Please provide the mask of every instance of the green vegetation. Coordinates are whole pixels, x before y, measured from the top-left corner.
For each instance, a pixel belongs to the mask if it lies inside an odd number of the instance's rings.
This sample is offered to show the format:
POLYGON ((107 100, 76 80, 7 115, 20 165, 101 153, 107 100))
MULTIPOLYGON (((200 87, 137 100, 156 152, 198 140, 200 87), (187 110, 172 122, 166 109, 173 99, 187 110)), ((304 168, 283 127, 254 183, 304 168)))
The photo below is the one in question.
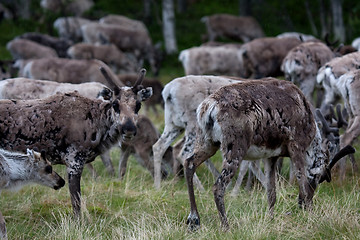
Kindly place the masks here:
MULTIPOLYGON (((82 218, 80 222, 73 219, 69 194, 67 186, 58 191, 36 185, 25 187, 18 192, 3 191, 0 198, 0 207, 7 223, 9 239, 153 239, 360 239, 360 189, 358 176, 351 174, 351 168, 345 182, 341 185, 336 181, 321 184, 315 193, 313 211, 303 211, 297 207, 298 185, 288 183, 288 160, 285 165, 277 185, 277 199, 274 220, 268 218, 266 192, 257 183, 251 192, 242 189, 237 197, 226 195, 225 202, 230 224, 230 231, 222 232, 211 189, 214 179, 205 166, 200 166, 197 172, 207 191, 203 193, 195 192, 201 219, 201 229, 194 233, 189 233, 185 224, 189 211, 189 204, 186 184, 183 178, 174 179, 173 175, 163 182, 160 190, 154 190, 152 176, 131 157, 125 178, 121 181, 107 174, 99 158, 93 164, 99 175, 95 180, 85 167, 81 184, 82 192, 82 218)), ((274 1, 256 1, 262 4, 253 7, 253 13, 258 19, 269 37, 284 31, 294 30, 306 33, 311 33, 303 6, 296 1, 274 1), (289 29, 281 13, 286 11, 291 18, 294 29, 289 29)), ((198 0, 189 6, 186 13, 176 15, 177 37, 179 50, 201 44, 201 36, 206 30, 199 20, 204 15, 220 12, 237 14, 239 1, 229 0, 198 0)), ((24 32, 37 31, 55 34, 51 26, 53 21, 58 16, 35 9, 36 18, 30 20, 0 21, 0 59, 11 59, 5 48, 6 43, 14 37, 24 32)), ((109 13, 121 14, 138 19, 142 19, 142 1, 122 0, 98 0, 94 9, 87 13, 88 17, 97 18, 109 13)), ((360 35, 360 3, 348 0, 344 0, 344 18, 352 38, 360 35)), ((175 55, 166 57, 159 77, 165 83, 176 77, 183 76, 183 71, 175 55)), ((162 41, 161 22, 161 6, 157 3, 153 8, 153 20, 147 24, 154 41, 162 41)), ((149 116, 159 129, 163 128, 163 117, 149 116)), ((118 163, 119 150, 115 147, 111 153, 116 167, 118 163)), ((66 176, 65 166, 58 165, 54 167, 62 176, 66 176)), ((219 152, 213 159, 219 170, 222 165, 219 152)), ((313 14, 318 14, 315 0, 313 14)), ((355 157, 360 157, 358 152, 355 157)))

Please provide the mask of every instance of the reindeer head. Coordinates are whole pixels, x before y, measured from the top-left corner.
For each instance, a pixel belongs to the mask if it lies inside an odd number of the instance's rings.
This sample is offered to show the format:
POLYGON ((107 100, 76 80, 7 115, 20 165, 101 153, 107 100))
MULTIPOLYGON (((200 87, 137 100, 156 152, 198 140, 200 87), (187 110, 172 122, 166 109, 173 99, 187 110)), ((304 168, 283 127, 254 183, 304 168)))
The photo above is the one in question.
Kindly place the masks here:
POLYGON ((308 193, 311 198, 318 184, 322 183, 325 180, 330 183, 331 179, 331 169, 339 160, 347 155, 354 153, 355 149, 351 146, 347 146, 339 150, 339 128, 334 127, 330 127, 319 109, 316 110, 317 117, 320 121, 320 125, 322 125, 322 134, 317 126, 317 131, 314 139, 311 145, 308 149, 306 154, 307 158, 308 165, 307 174, 309 185, 308 193))
POLYGON ((111 100, 113 117, 117 122, 118 127, 116 129, 112 129, 112 131, 120 131, 121 136, 123 141, 131 140, 136 134, 136 125, 138 117, 138 113, 140 109, 142 100, 144 101, 152 96, 152 87, 144 88, 141 84, 146 73, 146 69, 141 69, 138 79, 132 87, 121 87, 113 81, 107 73, 105 69, 101 67, 100 69, 105 78, 109 83, 112 87, 113 93, 111 100))
POLYGON ((40 153, 34 150, 27 149, 27 156, 30 162, 33 163, 34 169, 33 167, 32 177, 34 181, 35 182, 41 185, 47 186, 57 190, 64 186, 65 182, 63 178, 58 175, 55 171, 53 171, 51 163, 45 158, 45 153, 43 152, 40 153))

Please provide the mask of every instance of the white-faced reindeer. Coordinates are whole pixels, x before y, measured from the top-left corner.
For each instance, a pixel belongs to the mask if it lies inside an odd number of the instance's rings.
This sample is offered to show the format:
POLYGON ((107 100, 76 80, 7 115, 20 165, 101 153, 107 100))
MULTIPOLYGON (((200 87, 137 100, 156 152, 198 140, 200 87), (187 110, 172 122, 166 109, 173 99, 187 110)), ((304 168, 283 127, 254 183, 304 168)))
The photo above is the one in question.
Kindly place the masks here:
MULTIPOLYGON (((27 154, 3 150, 5 149, 0 149, 0 191, 4 189, 16 190, 27 184, 34 183, 49 187, 57 190, 65 185, 65 181, 53 170, 50 162, 45 157, 43 151, 41 154, 33 150, 27 149, 27 154)), ((4 217, 0 211, 0 239, 7 239, 7 235, 4 217)))
POLYGON ((223 168, 213 187, 215 201, 220 217, 222 225, 225 229, 229 227, 225 211, 224 196, 226 187, 234 176, 242 160, 247 159, 252 160, 265 159, 265 171, 267 178, 267 191, 270 213, 272 217, 276 199, 275 180, 275 164, 279 157, 290 157, 295 166, 296 175, 299 185, 299 195, 298 204, 307 208, 311 206, 315 190, 318 184, 325 180, 331 181, 330 171, 335 162, 346 154, 355 151, 351 146, 347 147, 329 163, 330 155, 334 156, 323 143, 320 132, 311 109, 310 104, 302 93, 292 82, 273 79, 260 80, 243 82, 224 86, 204 100, 197 109, 198 128, 195 148, 192 155, 185 160, 185 171, 191 208, 187 223, 190 230, 198 228, 200 224, 200 220, 196 205, 193 184, 193 175, 200 164, 213 155, 220 147, 223 157, 223 168))
POLYGON ((0 147, 9 150, 26 151, 26 148, 36 148, 41 149, 48 153, 48 159, 54 164, 62 164, 66 165, 68 175, 69 187, 72 205, 75 216, 80 216, 80 198, 81 194, 80 181, 84 165, 93 161, 99 155, 103 153, 121 141, 126 141, 132 139, 136 133, 137 114, 141 106, 141 102, 149 98, 152 93, 151 88, 144 89, 141 85, 146 70, 143 69, 138 80, 133 87, 121 87, 111 79, 103 67, 101 71, 109 82, 113 91, 112 98, 108 100, 86 98, 75 92, 69 93, 60 93, 44 99, 28 100, 0 100, 0 132, 1 136, 0 147))
POLYGON ((316 78, 319 68, 336 56, 329 47, 325 44, 321 42, 304 42, 290 50, 282 62, 281 69, 285 75, 285 79, 291 81, 300 87, 300 88, 306 97, 314 106, 319 107, 315 103, 313 99, 313 93, 315 89, 316 83, 316 78))
MULTIPOLYGON (((344 106, 349 117, 347 126, 344 133, 340 135, 340 147, 352 144, 357 139, 360 134, 360 96, 359 92, 360 88, 360 71, 358 68, 357 70, 353 70, 346 73, 341 76, 340 77, 334 86, 340 94, 344 103, 344 106)), ((339 176, 341 181, 345 180, 346 168, 346 160, 344 159, 338 162, 339 168, 339 176)), ((353 169, 356 169, 356 164, 355 159, 351 159, 352 161, 353 169)), ((341 121, 342 116, 339 108, 337 112, 341 121)))
POLYGON ((316 78, 318 84, 321 85, 324 90, 324 100, 322 101, 320 109, 323 114, 326 115, 328 114, 328 109, 325 109, 331 104, 333 104, 340 99, 341 95, 340 93, 342 86, 338 84, 338 79, 344 74, 350 71, 355 70, 360 68, 360 52, 355 52, 353 53, 347 54, 343 56, 334 58, 321 67, 318 71, 316 78))

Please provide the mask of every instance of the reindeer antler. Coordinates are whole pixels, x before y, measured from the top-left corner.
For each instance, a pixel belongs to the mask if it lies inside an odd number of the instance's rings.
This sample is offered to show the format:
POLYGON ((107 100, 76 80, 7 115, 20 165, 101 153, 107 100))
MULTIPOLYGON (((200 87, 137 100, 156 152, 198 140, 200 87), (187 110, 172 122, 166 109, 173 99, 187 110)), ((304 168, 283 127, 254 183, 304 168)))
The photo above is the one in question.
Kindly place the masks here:
POLYGON ((325 136, 327 136, 331 133, 332 133, 337 136, 339 135, 339 128, 331 127, 330 127, 328 123, 325 119, 323 115, 320 110, 321 109, 316 109, 316 114, 318 118, 322 123, 322 129, 324 133, 325 136))
POLYGON ((140 71, 140 72, 137 79, 135 83, 132 87, 135 88, 142 83, 146 74, 146 69, 142 68, 140 71))
POLYGON ((331 160, 324 173, 321 177, 319 181, 319 183, 323 182, 325 180, 328 182, 332 181, 331 180, 331 170, 332 168, 339 160, 347 155, 355 153, 355 149, 352 146, 348 145, 347 145, 338 152, 331 160))
POLYGON ((344 126, 348 126, 348 124, 343 115, 343 113, 341 109, 341 104, 337 104, 336 107, 337 116, 338 116, 337 122, 338 128, 340 128, 344 126))
POLYGON ((104 67, 101 67, 99 68, 104 77, 108 82, 108 83, 114 87, 116 86, 117 88, 117 85, 114 81, 109 75, 107 71, 106 71, 104 67))

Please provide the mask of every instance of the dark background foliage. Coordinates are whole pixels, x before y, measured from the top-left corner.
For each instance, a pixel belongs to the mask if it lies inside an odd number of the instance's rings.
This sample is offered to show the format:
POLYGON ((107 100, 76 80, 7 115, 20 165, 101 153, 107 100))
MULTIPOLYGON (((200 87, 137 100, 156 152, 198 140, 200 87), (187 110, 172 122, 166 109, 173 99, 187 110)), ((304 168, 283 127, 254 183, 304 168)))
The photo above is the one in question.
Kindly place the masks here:
MULTIPOLYGON (((330 40, 336 40, 332 33, 331 0, 302 0, 298 1, 292 0, 286 1, 278 0, 174 0, 175 10, 175 20, 177 44, 179 50, 202 44, 202 36, 205 32, 205 26, 199 19, 204 16, 219 13, 227 13, 237 15, 241 14, 252 15, 258 20, 267 36, 274 36, 283 32, 294 31, 314 35, 319 38, 323 39, 321 32, 326 32, 330 34, 330 40), (321 28, 321 13, 324 14, 326 29, 321 28), (320 7, 322 2, 323 9, 322 13, 320 7), (311 20, 315 24, 311 28, 311 20)), ((0 59, 11 59, 10 55, 5 48, 7 42, 21 33, 36 31, 56 36, 57 34, 52 25, 56 18, 63 15, 59 13, 55 13, 43 10, 40 6, 40 0, 0 0, 6 6, 10 8, 15 16, 13 20, 0 20, 0 59), (24 20, 22 10, 22 4, 26 1, 31 1, 30 10, 30 18, 24 20)), ((84 14, 84 18, 97 19, 110 13, 124 15, 136 19, 144 21, 148 28, 154 43, 159 42, 164 43, 162 29, 162 12, 160 0, 150 0, 151 12, 149 17, 144 14, 144 0, 94 0, 95 4, 93 8, 84 14)), ((360 35, 360 1, 348 0, 337 0, 341 2, 345 32, 345 44, 349 44, 352 40, 360 35)), ((168 56, 163 66, 178 64, 176 56, 168 56)))

